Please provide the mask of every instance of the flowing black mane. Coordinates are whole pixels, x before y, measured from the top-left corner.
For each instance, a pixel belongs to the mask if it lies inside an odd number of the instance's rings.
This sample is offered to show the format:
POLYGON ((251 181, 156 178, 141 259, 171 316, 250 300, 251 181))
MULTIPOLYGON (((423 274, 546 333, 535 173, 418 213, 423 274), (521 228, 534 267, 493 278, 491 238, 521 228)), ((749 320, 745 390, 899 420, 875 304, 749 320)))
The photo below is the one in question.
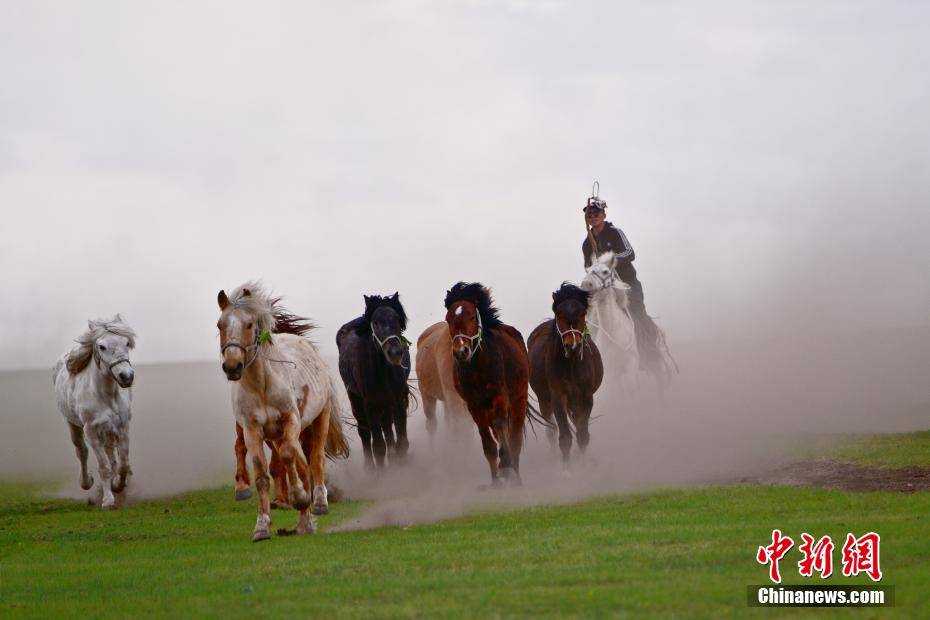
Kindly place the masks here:
POLYGON ((303 336, 317 327, 310 319, 293 314, 284 307, 279 305, 282 297, 271 298, 271 310, 274 321, 273 333, 285 333, 303 336))
POLYGON ((364 295, 365 305, 365 310, 356 328, 357 333, 371 334, 371 324, 375 311, 381 307, 386 307, 392 309, 398 316, 401 332, 405 331, 407 326, 407 317, 404 309, 400 301, 398 291, 389 296, 371 295, 364 295))
POLYGON ((448 291, 444 302, 447 310, 455 303, 461 301, 467 301, 475 304, 481 319, 484 329, 491 329, 499 327, 503 324, 499 317, 499 311, 494 306, 490 290, 477 282, 472 283, 458 282, 448 291))
POLYGON ((560 288, 553 293, 553 301, 552 308, 554 313, 557 306, 566 300, 573 299, 579 302, 587 312, 589 305, 590 294, 578 287, 568 282, 563 282, 560 288))

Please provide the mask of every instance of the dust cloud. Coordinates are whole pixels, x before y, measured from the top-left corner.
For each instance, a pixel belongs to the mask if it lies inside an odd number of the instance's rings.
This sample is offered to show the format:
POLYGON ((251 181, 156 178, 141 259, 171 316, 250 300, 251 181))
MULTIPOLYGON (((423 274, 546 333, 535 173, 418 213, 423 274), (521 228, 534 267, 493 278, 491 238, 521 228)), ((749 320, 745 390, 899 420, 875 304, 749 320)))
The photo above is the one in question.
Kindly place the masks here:
MULTIPOLYGON (((647 377, 634 395, 622 394, 607 383, 596 397, 591 444, 583 459, 574 450, 571 474, 563 473, 558 452, 550 445, 544 428, 528 432, 521 465, 523 486, 488 490, 489 474, 473 424, 457 432, 440 415, 440 426, 434 438, 427 435, 422 408, 411 411, 409 423, 411 450, 408 460, 375 477, 362 469, 360 445, 351 428, 354 453, 349 461, 329 467, 332 478, 348 498, 373 500, 373 507, 336 530, 420 524, 491 507, 571 502, 594 496, 662 486, 727 482, 758 474, 791 458, 800 441, 823 434, 908 431, 926 428, 930 411, 930 366, 925 353, 930 347, 930 328, 899 329, 849 334, 796 334, 793 338, 677 343, 673 351, 682 370, 663 399, 657 398, 647 377)), ((232 481, 234 428, 227 383, 217 363, 137 365, 131 438, 131 499, 162 496, 232 481)), ((64 422, 55 405, 50 370, 0 373, 3 431, 0 440, 0 479, 62 480, 61 496, 85 498, 77 483, 77 464, 64 422)), ((519 326, 528 334, 532 325, 519 326)))

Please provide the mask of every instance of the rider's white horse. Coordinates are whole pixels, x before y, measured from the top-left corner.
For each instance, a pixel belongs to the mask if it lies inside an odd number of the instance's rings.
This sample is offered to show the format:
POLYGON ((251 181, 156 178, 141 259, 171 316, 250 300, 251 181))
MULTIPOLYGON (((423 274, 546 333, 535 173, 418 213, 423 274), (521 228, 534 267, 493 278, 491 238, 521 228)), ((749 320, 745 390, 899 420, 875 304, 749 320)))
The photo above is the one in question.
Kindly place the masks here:
POLYGON ((614 253, 607 252, 593 260, 579 287, 591 294, 587 316, 587 322, 593 339, 604 359, 605 373, 618 380, 623 388, 633 387, 639 367, 639 360, 634 322, 630 313, 628 298, 630 287, 617 276, 613 267, 614 253))
POLYGON ((124 491, 131 472, 129 462, 129 428, 134 372, 129 358, 130 350, 135 346, 135 332, 118 314, 110 320, 89 321, 88 330, 77 339, 77 346, 61 356, 55 366, 53 378, 59 409, 68 423, 70 434, 81 466, 80 485, 86 491, 93 486, 94 480, 87 472, 88 443, 94 452, 98 465, 101 508, 113 508, 124 491))
MULTIPOLYGON (((614 252, 606 252, 592 261, 581 284, 581 288, 591 294, 587 320, 594 340, 604 359, 605 371, 618 378, 623 388, 636 388, 639 368, 639 358, 635 325, 629 310, 629 298, 630 286, 620 279, 613 267, 614 252)), ((649 370, 655 376, 660 392, 667 387, 672 375, 678 372, 678 368, 669 351, 664 331, 656 324, 655 348, 659 356, 658 363, 649 370)))

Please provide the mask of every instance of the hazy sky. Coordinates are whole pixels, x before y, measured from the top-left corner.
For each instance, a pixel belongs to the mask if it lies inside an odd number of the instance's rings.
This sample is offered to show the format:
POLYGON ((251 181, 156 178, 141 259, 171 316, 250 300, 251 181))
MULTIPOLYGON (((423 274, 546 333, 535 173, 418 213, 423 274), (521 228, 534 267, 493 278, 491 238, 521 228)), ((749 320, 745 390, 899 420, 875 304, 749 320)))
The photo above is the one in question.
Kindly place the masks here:
POLYGON ((920 2, 511 2, 170 3, 0 2, 0 366, 4 368, 50 366, 90 318, 122 312, 140 333, 137 361, 217 359, 216 292, 260 276, 297 312, 311 316, 322 326, 315 339, 331 354, 336 328, 360 313, 363 293, 400 291, 411 316, 411 339, 443 315, 443 292, 458 279, 479 280, 493 287, 504 317, 526 333, 550 312, 550 294, 563 279, 580 279, 581 207, 596 177, 611 220, 623 227, 635 248, 649 308, 675 339, 748 337, 783 329, 846 330, 927 324, 930 309, 930 4, 920 2))

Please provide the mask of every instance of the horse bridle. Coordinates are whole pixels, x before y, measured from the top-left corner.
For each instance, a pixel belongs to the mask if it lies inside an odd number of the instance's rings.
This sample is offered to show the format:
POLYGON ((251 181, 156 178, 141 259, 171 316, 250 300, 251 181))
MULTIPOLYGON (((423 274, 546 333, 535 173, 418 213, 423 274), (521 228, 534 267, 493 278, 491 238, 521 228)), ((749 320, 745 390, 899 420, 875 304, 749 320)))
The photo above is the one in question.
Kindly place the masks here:
MULTIPOLYGON (((131 367, 131 360, 127 357, 123 357, 125 358, 120 358, 109 364, 107 372, 112 378, 116 379, 115 375, 113 375, 112 370, 114 367, 124 362, 128 363, 131 367)), ((96 365, 99 369, 101 365, 101 359, 98 351, 95 345, 93 348, 93 357, 96 365)), ((113 331, 108 333, 114 333, 113 331)), ((96 343, 94 341, 94 346, 96 343)))
MULTIPOLYGON (((402 347, 406 349, 407 345, 404 339, 400 335, 392 334, 383 339, 383 340, 379 338, 375 330, 374 322, 370 322, 370 327, 373 339, 377 343, 383 354, 387 355, 384 349, 385 345, 393 339, 398 340, 402 347)), ((404 367, 401 363, 402 368, 406 369, 409 367, 404 367)))
POLYGON ((248 355, 249 351, 253 351, 252 355, 244 365, 243 370, 247 369, 257 358, 260 351, 261 344, 258 341, 258 331, 255 327, 253 336, 254 343, 250 345, 244 345, 237 341, 228 341, 221 349, 221 355, 225 355, 225 351, 229 348, 234 347, 241 349, 244 355, 248 355))
POLYGON ((455 340, 459 338, 467 340, 469 342, 470 352, 465 362, 470 362, 480 347, 482 343, 483 327, 480 312, 476 309, 476 314, 478 326, 477 333, 473 336, 471 336, 461 333, 452 336, 452 343, 454 347, 455 340))
POLYGON ((608 269, 609 274, 607 278, 601 276, 595 271, 590 271, 589 274, 598 280, 601 284, 601 289, 607 289, 613 285, 616 277, 615 273, 613 269, 608 269))
POLYGON ((561 330, 558 324, 558 318, 556 318, 554 323, 556 331, 558 332, 563 348, 566 357, 569 357, 569 350, 566 346, 564 340, 564 336, 568 334, 576 334, 580 337, 582 348, 580 358, 583 359, 585 339, 586 334, 583 330, 575 329, 570 326, 565 331, 561 330))

